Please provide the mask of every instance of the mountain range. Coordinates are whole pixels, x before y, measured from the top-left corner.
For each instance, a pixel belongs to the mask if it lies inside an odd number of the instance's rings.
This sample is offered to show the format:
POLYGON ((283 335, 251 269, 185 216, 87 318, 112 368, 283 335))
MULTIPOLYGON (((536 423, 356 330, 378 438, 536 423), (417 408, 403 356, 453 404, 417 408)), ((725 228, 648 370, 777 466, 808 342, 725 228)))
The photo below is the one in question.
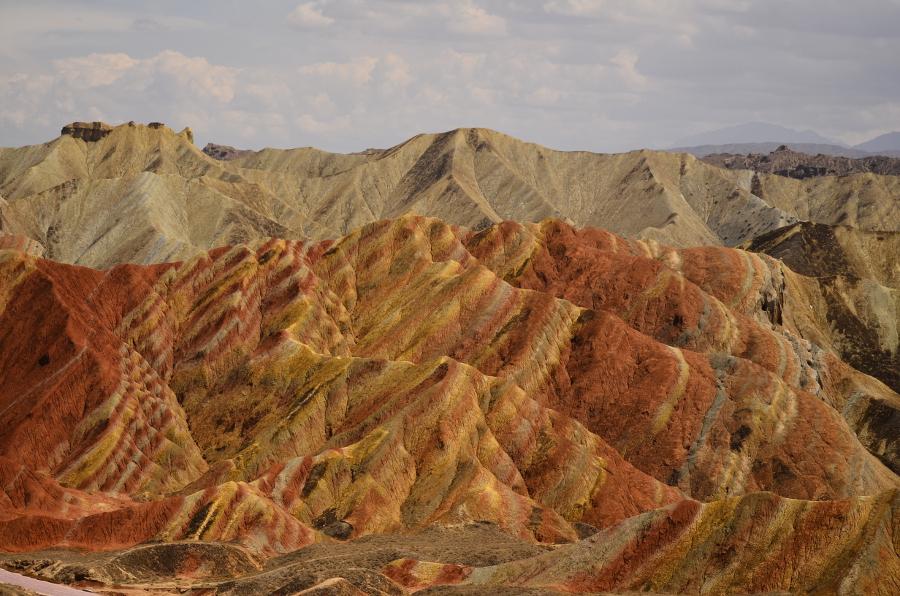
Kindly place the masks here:
POLYGON ((71 130, 95 130, 89 125, 75 127, 47 144, 0 150, 0 229, 38 243, 49 259, 103 268, 122 262, 151 263, 184 259, 214 247, 266 237, 322 239, 342 235, 365 223, 415 212, 476 230, 504 220, 535 222, 554 217, 578 226, 598 226, 619 234, 681 246, 720 244, 733 246, 798 220, 847 225, 874 231, 889 230, 900 217, 900 178, 868 174, 795 180, 775 175, 720 169, 687 155, 643 150, 618 155, 554 151, 485 129, 461 129, 438 134, 421 134, 389 149, 339 155, 310 148, 286 150, 266 149, 226 161, 210 158, 195 147, 189 130, 177 134, 166 127, 127 124, 105 130, 102 136, 88 140, 70 134, 71 130))
POLYGON ((841 145, 841 143, 823 136, 811 130, 797 130, 774 124, 763 122, 750 122, 691 135, 680 139, 673 144, 677 146, 716 145, 735 143, 761 143, 777 141, 785 143, 796 143, 830 145, 841 145))
POLYGON ((690 153, 698 157, 721 153, 737 154, 758 153, 769 153, 782 144, 797 152, 855 158, 859 158, 879 155, 893 157, 900 157, 900 132, 885 133, 868 141, 851 146, 822 136, 810 130, 801 131, 763 122, 754 122, 722 128, 682 138, 674 143, 670 151, 690 153))
POLYGON ((189 128, 178 133, 161 124, 74 124, 50 142, 0 152, 0 566, 33 577, 112 593, 529 594, 586 592, 895 594, 900 588, 900 373, 900 216, 898 176, 868 171, 801 178, 714 165, 689 155, 647 150, 615 155, 555 151, 482 128, 419 135, 389 149, 342 155, 308 148, 208 155, 196 148, 189 128))
POLYGON ((895 153, 900 150, 900 132, 890 132, 879 136, 866 142, 856 145, 854 148, 872 153, 881 152, 890 152, 895 153))

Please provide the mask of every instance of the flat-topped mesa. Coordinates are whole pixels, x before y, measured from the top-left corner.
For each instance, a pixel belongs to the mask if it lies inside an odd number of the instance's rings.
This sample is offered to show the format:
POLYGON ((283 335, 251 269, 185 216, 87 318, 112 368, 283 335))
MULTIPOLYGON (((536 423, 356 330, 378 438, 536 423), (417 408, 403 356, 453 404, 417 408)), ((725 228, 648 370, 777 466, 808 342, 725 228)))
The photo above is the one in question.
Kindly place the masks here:
POLYGON ((89 142, 96 142, 108 135, 113 129, 113 127, 103 122, 96 121, 91 123, 85 122, 73 122, 63 127, 61 131, 61 135, 66 135, 89 142))
MULTIPOLYGON (((142 126, 134 121, 130 121, 124 124, 116 126, 110 125, 103 122, 96 121, 94 122, 73 122, 63 127, 61 131, 61 135, 66 135, 88 142, 95 142, 104 138, 118 128, 125 127, 133 127, 142 126)), ((151 122, 146 125, 147 128, 157 130, 167 130, 173 133, 163 122, 151 122)), ((185 137, 192 145, 194 141, 192 131, 189 127, 185 127, 182 131, 177 134, 185 137)))

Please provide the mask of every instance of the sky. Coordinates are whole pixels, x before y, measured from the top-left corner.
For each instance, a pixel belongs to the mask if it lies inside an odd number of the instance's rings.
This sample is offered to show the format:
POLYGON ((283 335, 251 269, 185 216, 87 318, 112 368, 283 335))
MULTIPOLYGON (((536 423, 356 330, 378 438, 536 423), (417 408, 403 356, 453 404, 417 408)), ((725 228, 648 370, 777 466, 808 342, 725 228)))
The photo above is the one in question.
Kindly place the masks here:
POLYGON ((764 121, 813 131, 851 145, 900 127, 900 0, 366 0, 259 1, 213 0, 130 2, 108 0, 26 1, 0 0, 0 147, 38 143, 57 137, 61 125, 76 120, 163 122, 177 130, 190 125, 199 145, 211 141, 248 148, 313 146, 343 152, 392 146, 417 133, 484 126, 553 148, 611 151, 670 146, 687 135, 750 121, 764 121))

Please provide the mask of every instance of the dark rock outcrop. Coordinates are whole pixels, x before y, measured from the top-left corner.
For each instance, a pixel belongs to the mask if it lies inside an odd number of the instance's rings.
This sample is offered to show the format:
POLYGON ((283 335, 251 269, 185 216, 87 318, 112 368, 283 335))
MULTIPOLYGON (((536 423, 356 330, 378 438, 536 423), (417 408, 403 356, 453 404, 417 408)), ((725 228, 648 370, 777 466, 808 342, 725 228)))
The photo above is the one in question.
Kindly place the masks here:
POLYGON ((239 158, 253 152, 250 150, 238 149, 231 146, 212 143, 208 143, 202 150, 205 154, 215 159, 223 161, 227 161, 239 158))
POLYGON ((882 175, 900 175, 900 158, 881 156, 872 156, 857 158, 821 154, 813 155, 792 150, 782 145, 769 154, 749 153, 745 155, 726 153, 711 154, 701 158, 708 163, 728 169, 744 169, 799 179, 804 179, 819 176, 841 176, 862 173, 872 173, 882 175))
POLYGON ((108 135, 114 127, 102 122, 96 121, 91 123, 83 122, 73 122, 63 127, 61 131, 61 135, 66 135, 89 142, 96 142, 108 135))

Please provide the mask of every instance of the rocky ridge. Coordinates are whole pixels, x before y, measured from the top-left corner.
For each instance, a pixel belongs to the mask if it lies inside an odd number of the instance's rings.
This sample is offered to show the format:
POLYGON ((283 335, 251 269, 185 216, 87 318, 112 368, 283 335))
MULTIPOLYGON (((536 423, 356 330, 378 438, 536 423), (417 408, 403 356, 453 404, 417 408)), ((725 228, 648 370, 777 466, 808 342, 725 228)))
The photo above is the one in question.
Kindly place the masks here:
MULTIPOLYGON (((835 570, 852 569, 860 591, 889 593, 897 581, 896 559, 887 556, 885 537, 896 531, 896 429, 879 426, 870 408, 898 409, 898 394, 805 339, 812 327, 802 306, 807 281, 772 258, 720 247, 680 250, 550 220, 539 224, 504 223, 473 232, 415 215, 368 224, 337 240, 312 243, 272 239, 207 252, 184 262, 148 266, 122 265, 101 271, 46 261, 16 250, 0 251, 0 374, 9 381, 0 390, 0 547, 22 552, 61 547, 117 552, 148 541, 167 544, 229 542, 271 563, 298 548, 392 534, 485 522, 525 544, 570 544, 550 553, 502 563, 448 561, 449 569, 413 552, 382 560, 361 579, 346 571, 340 577, 352 586, 377 585, 402 592, 441 583, 594 590, 644 586, 659 590, 694 589, 704 568, 708 591, 721 592, 747 581, 761 591, 833 584, 835 570), (758 551, 734 548, 747 519, 772 520, 746 527, 755 542, 780 545, 768 554, 778 570, 793 565, 795 574, 734 575, 758 551), (659 567, 673 572, 648 576, 641 557, 673 556, 666 544, 702 544, 659 567), (782 524, 812 528, 784 536, 782 524)), ((288 576, 246 569, 244 580, 289 583, 288 576)), ((297 591, 335 578, 311 575, 297 591)), ((36 569, 29 555, 16 555, 20 569, 36 569)), ((238 580, 215 589, 240 591, 238 580)), ((187 558, 171 551, 177 566, 187 558)))
POLYGON ((821 176, 847 176, 853 174, 871 173, 881 175, 900 175, 900 158, 883 156, 869 156, 854 158, 821 154, 812 155, 792 150, 783 145, 768 154, 752 154, 740 155, 725 153, 710 154, 702 157, 703 161, 717 166, 734 170, 748 170, 799 179, 803 179, 821 176))
POLYGON ((266 149, 224 161, 211 158, 194 147, 189 129, 177 134, 164 126, 128 125, 113 127, 104 137, 90 143, 66 134, 44 145, 0 150, 0 224, 4 233, 25 236, 40 244, 50 259, 104 268, 123 262, 156 263, 189 258, 212 248, 274 236, 288 239, 337 237, 371 221, 414 213, 442 218, 449 223, 478 230, 503 220, 536 221, 555 217, 576 225, 602 227, 625 236, 680 246, 736 244, 800 220, 878 231, 893 231, 900 216, 895 198, 900 191, 900 177, 865 174, 795 180, 781 176, 721 169, 689 156, 643 150, 617 155, 554 151, 485 129, 461 129, 439 134, 418 135, 393 148, 343 155, 306 148, 287 150, 266 149))

